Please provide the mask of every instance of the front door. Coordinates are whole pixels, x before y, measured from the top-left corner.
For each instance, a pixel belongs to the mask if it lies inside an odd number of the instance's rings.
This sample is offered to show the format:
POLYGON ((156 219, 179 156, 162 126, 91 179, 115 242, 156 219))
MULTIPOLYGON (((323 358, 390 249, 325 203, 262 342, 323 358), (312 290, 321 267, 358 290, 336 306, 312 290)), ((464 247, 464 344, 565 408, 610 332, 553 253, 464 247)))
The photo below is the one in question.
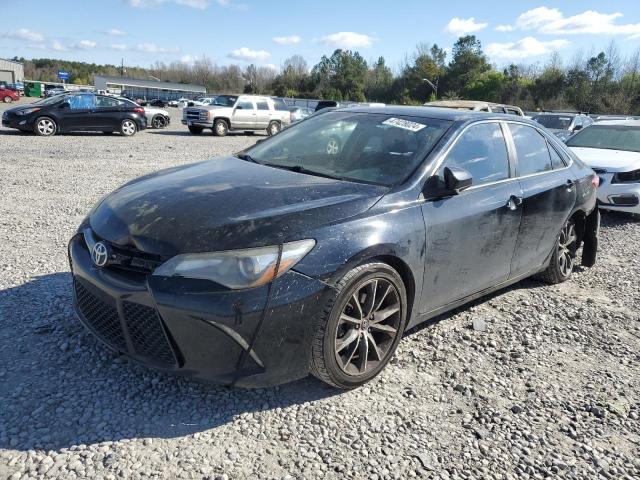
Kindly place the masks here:
POLYGON ((233 111, 232 122, 232 128, 241 130, 244 129, 250 130, 256 128, 256 110, 253 101, 249 99, 242 99, 242 98, 237 101, 233 111))
POLYGON ((91 130, 95 123, 94 112, 96 108, 96 95, 91 93, 85 93, 81 94, 68 96, 68 107, 64 109, 63 122, 63 128, 68 131, 79 130, 91 130))
POLYGON ((540 267, 552 252, 561 228, 568 217, 576 201, 576 188, 572 181, 571 171, 555 149, 536 128, 523 124, 510 123, 509 127, 515 148, 517 160, 517 173, 523 193, 522 219, 512 264, 512 276, 522 275, 540 267))
POLYGON ((517 238, 521 214, 520 203, 521 193, 518 180, 513 178, 511 164, 502 127, 499 122, 485 122, 473 125, 463 132, 446 156, 437 173, 437 179, 429 179, 442 184, 444 167, 457 167, 467 170, 473 177, 472 186, 456 195, 430 200, 428 188, 425 194, 427 199, 422 208, 426 230, 425 268, 421 309, 423 313, 432 311, 507 280, 510 272, 510 265, 517 238))

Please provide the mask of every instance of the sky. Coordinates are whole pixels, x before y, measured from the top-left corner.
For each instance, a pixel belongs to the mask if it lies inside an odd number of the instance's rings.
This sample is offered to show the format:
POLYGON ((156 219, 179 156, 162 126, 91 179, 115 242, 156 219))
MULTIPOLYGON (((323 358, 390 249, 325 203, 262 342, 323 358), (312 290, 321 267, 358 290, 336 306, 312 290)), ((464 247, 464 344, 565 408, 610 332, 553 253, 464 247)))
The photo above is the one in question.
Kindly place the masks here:
POLYGON ((459 35, 474 34, 479 38, 491 61, 499 67, 511 63, 543 63, 555 50, 568 61, 579 52, 589 53, 603 50, 613 39, 624 56, 640 48, 640 0, 572 0, 543 2, 523 0, 451 0, 447 1, 407 0, 388 2, 370 0, 276 1, 241 0, 58 0, 54 2, 39 0, 22 0, 12 5, 19 10, 11 15, 3 15, 0 24, 0 58, 55 58, 100 63, 147 67, 157 61, 190 63, 204 55, 221 65, 233 63, 244 65, 252 63, 279 68, 284 60, 294 54, 301 54, 311 67, 324 55, 329 55, 337 48, 357 50, 368 61, 384 56, 389 66, 396 70, 406 55, 411 55, 418 43, 436 43, 449 51, 459 35))

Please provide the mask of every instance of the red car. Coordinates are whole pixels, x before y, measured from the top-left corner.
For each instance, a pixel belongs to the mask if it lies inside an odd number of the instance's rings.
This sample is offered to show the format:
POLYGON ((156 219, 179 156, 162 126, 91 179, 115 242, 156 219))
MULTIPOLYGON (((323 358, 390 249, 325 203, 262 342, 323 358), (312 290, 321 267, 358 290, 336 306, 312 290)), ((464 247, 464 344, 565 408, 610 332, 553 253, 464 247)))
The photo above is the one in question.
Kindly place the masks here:
POLYGON ((9 103, 13 101, 18 101, 19 99, 19 95, 15 91, 8 89, 7 89, 0 87, 0 100, 6 103, 9 103))

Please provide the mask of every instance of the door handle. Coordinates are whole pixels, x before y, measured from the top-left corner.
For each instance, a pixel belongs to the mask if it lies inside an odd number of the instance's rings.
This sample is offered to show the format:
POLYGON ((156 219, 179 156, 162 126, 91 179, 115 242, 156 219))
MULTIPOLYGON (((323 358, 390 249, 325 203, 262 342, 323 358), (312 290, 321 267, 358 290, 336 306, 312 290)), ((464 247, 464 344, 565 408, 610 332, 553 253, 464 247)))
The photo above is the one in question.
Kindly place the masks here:
POLYGON ((506 205, 509 209, 513 211, 517 209, 522 203, 523 202, 523 198, 515 195, 512 195, 509 199, 506 205))

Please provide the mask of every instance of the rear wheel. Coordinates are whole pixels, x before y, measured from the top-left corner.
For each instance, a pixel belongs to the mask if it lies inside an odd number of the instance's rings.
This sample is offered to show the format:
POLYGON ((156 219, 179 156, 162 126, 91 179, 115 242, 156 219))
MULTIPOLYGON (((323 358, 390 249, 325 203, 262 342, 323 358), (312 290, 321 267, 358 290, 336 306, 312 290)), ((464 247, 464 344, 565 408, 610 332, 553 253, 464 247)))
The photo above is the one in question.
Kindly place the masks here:
POLYGON ((13 101, 12 97, 8 96, 5 96, 3 100, 6 103, 11 103, 13 101))
POLYGON ((546 270, 539 274, 539 278, 544 281, 551 284, 561 283, 569 279, 574 267, 576 254, 578 246, 576 227, 574 219, 570 218, 563 226, 557 238, 556 246, 555 246, 550 263, 546 270))
POLYGON ((226 136, 228 133, 229 127, 227 123, 224 119, 217 119, 214 124, 213 129, 213 131, 214 135, 219 136, 226 136))
POLYGON ((267 130, 268 135, 271 136, 275 135, 280 132, 281 128, 281 126, 279 122, 273 121, 269 123, 267 130))
POLYGON ((202 133, 203 129, 202 127, 189 126, 188 128, 190 133, 196 135, 198 135, 202 133))
POLYGON ((137 125, 134 121, 129 119, 126 119, 122 121, 120 129, 120 133, 125 136, 132 136, 136 133, 137 129, 137 125))
POLYGON ((403 334, 407 318, 407 299, 406 290, 400 275, 388 265, 376 262, 357 267, 346 274, 337 286, 337 293, 327 306, 324 313, 316 321, 312 351, 311 372, 320 379, 338 388, 349 389, 360 386, 372 379, 384 368, 392 356, 403 334))
POLYGON ((48 117, 41 117, 36 120, 34 127, 34 133, 39 136, 51 136, 55 134, 57 130, 57 126, 56 122, 52 119, 48 117))

